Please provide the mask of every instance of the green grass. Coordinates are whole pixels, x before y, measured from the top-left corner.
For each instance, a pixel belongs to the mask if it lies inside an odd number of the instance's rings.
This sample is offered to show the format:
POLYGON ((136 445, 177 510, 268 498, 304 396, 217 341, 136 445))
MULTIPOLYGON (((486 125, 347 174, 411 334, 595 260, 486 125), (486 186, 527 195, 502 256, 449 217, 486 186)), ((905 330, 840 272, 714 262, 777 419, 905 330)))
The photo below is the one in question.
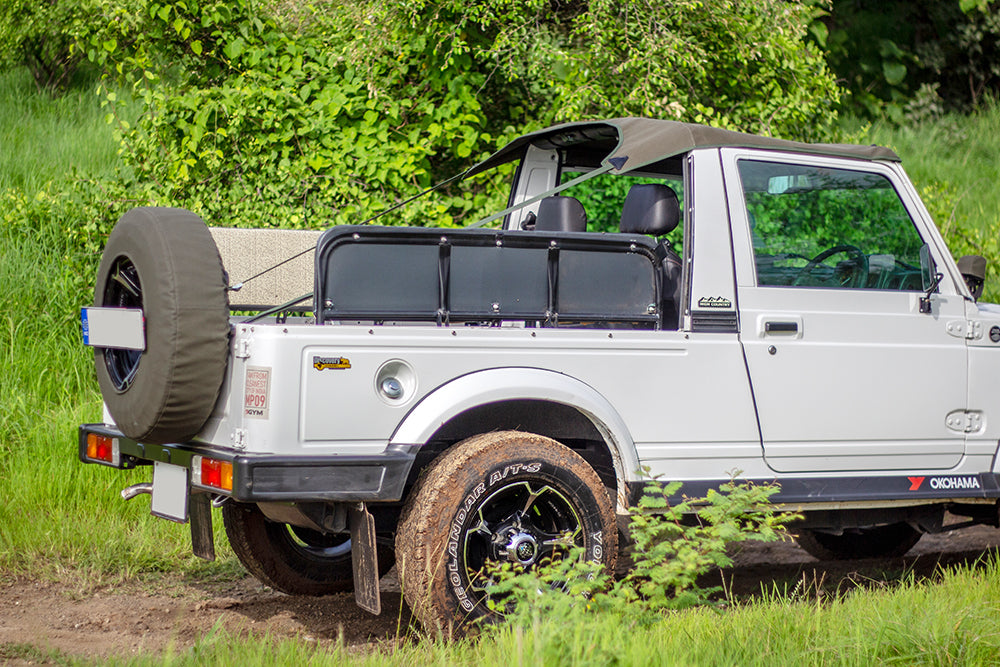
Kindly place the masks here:
POLYGON ((979 112, 969 116, 949 115, 939 120, 922 124, 917 127, 894 127, 883 122, 873 125, 869 134, 871 142, 891 147, 902 157, 904 167, 919 190, 938 184, 948 184, 955 195, 951 206, 934 222, 946 233, 960 220, 966 220, 980 228, 994 228, 1000 221, 1000 114, 1000 106, 994 101, 979 112))
POLYGON ((234 664, 331 665, 567 665, 770 665, 822 666, 891 664, 904 665, 984 665, 1000 663, 1000 568, 994 558, 975 567, 945 571, 935 583, 907 581, 889 590, 855 590, 828 602, 774 596, 721 611, 699 609, 666 615, 660 622, 638 627, 629 617, 606 614, 553 619, 526 627, 502 626, 478 639, 449 642, 405 637, 398 645, 363 654, 333 642, 316 645, 297 640, 259 637, 254 642, 215 628, 190 649, 109 662, 113 665, 227 665, 234 664))
MULTIPOLYGON (((83 346, 79 331, 80 283, 91 283, 91 277, 77 275, 69 258, 77 252, 66 238, 61 221, 42 217, 33 228, 19 223, 0 225, 0 423, 0 573, 31 572, 37 574, 71 568, 115 578, 145 571, 204 571, 204 565, 191 555, 187 529, 151 517, 143 499, 125 503, 118 494, 122 487, 150 478, 148 468, 125 473, 77 461, 77 426, 84 421, 101 421, 101 404, 93 371, 93 353, 83 346)), ((56 192, 78 174, 103 174, 113 168, 115 149, 111 130, 104 121, 99 98, 90 90, 75 90, 57 100, 37 93, 26 71, 0 73, 0 144, 5 150, 0 160, 0 192, 35 197, 37 187, 56 192)), ((236 572, 234 557, 223 548, 218 569, 236 572)))
POLYGON ((110 172, 117 162, 117 148, 112 139, 112 129, 105 119, 108 111, 101 108, 95 82, 72 89, 65 96, 53 97, 38 93, 29 72, 24 68, 0 72, 0 186, 0 191, 15 189, 34 194, 48 181, 64 179, 72 169, 95 176, 110 172))

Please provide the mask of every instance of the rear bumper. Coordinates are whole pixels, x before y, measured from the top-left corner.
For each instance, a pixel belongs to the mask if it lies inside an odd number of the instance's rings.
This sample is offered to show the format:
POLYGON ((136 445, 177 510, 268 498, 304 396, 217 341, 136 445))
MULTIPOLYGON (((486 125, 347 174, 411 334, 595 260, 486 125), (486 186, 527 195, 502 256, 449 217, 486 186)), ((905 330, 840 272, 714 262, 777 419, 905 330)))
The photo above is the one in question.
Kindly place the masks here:
POLYGON ((250 454, 226 448, 192 444, 155 445, 139 443, 126 437, 113 427, 103 424, 84 424, 79 427, 79 459, 85 463, 94 463, 122 469, 151 464, 157 461, 187 468, 189 481, 194 457, 198 456, 233 463, 233 488, 231 494, 215 488, 194 486, 206 491, 228 495, 240 502, 296 502, 319 501, 354 502, 392 502, 401 500, 405 484, 415 458, 415 446, 393 446, 376 456, 341 455, 288 457, 266 454, 250 454), (87 434, 112 438, 116 453, 115 464, 87 457, 87 434))

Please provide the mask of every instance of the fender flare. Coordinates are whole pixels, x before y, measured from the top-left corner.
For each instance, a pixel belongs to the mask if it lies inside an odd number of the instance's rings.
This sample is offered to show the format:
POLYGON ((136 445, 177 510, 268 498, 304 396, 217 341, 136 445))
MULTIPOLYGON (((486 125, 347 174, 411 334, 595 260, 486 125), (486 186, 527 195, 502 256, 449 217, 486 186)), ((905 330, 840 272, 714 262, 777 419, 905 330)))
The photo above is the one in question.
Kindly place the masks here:
POLYGON ((463 412, 482 405, 510 400, 535 400, 559 403, 577 409, 592 422, 609 447, 619 480, 619 506, 625 507, 621 493, 628 482, 639 481, 639 463, 634 442, 625 421, 609 401, 593 387, 572 376, 544 369, 520 367, 491 369, 474 372, 454 379, 434 389, 420 400, 399 424, 390 439, 389 446, 423 445, 443 425, 463 412))

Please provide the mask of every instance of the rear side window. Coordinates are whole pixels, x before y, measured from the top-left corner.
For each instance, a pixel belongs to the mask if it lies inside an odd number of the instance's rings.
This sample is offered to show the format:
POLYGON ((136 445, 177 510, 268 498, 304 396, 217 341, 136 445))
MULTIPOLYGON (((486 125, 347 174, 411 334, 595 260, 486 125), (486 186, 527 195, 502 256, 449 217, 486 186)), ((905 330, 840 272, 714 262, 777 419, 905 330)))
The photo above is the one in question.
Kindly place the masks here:
POLYGON ((869 172, 742 159, 738 164, 752 235, 758 286, 776 286, 921 291, 920 252, 923 242, 897 193, 886 176, 869 172))
MULTIPOLYGON (((662 183, 673 189, 683 210, 684 193, 681 176, 638 176, 630 174, 600 174, 560 193, 562 195, 574 197, 580 201, 586 213, 588 222, 587 229, 593 232, 618 232, 625 199, 631 187, 638 184, 662 183)), ((682 222, 670 236, 678 248, 683 235, 682 222)), ((579 172, 564 171, 559 181, 563 184, 581 175, 579 172)))

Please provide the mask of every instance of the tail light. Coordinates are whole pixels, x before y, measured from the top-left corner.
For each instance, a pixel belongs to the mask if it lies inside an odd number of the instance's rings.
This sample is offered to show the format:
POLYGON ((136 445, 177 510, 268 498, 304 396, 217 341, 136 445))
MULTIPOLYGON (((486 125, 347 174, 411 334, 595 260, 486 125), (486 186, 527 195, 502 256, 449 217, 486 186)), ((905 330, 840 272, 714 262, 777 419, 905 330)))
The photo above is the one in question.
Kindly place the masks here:
POLYGON ((120 461, 120 455, 119 444, 117 438, 92 433, 88 433, 86 440, 86 457, 93 461, 118 466, 120 461))
POLYGON ((199 486, 231 492, 233 484, 233 466, 231 462, 218 460, 197 455, 192 459, 192 483, 199 486))

